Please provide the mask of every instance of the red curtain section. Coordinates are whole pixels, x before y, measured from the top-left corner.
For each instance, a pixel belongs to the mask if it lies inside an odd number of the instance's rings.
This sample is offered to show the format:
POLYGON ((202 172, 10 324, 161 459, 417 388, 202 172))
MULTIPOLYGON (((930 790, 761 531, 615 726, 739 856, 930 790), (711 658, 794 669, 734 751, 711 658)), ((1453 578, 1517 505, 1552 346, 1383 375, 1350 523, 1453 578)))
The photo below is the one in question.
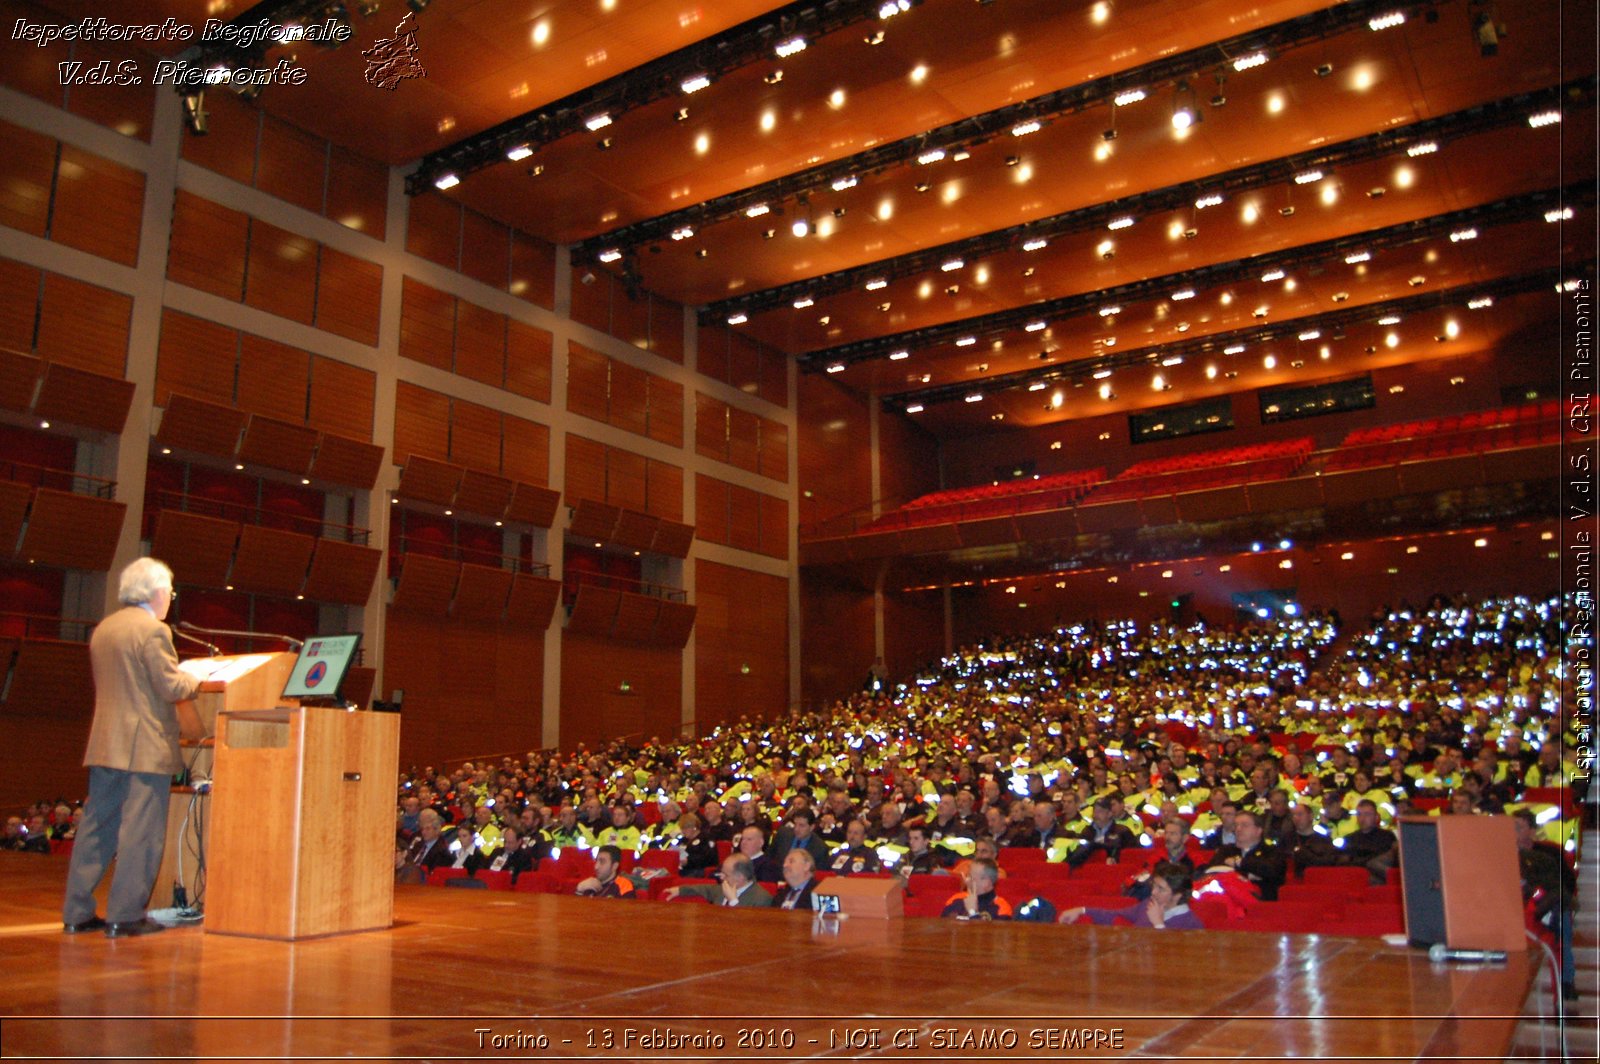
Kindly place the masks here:
POLYGON ((610 578, 620 578, 620 582, 613 585, 619 590, 638 591, 638 583, 642 577, 642 564, 640 559, 575 545, 569 542, 564 550, 564 569, 566 589, 569 596, 576 593, 576 585, 587 580, 610 578))
POLYGON ((500 567, 502 552, 502 532, 497 528, 461 522, 456 529, 462 560, 469 563, 494 567, 500 567))
MULTIPOLYGON (((502 530, 493 526, 474 524, 436 515, 400 509, 391 523, 391 556, 405 552, 458 559, 472 564, 499 567, 504 553, 502 530)), ((531 554, 531 541, 526 550, 531 554)))
MULTIPOLYGON (((317 632, 317 608, 315 603, 255 597, 240 593, 183 589, 168 618, 171 623, 183 621, 206 628, 275 633, 303 639, 317 632)), ((274 649, 270 644, 258 642, 251 647, 245 639, 227 636, 205 636, 209 641, 219 646, 224 654, 274 649)), ((181 639, 176 644, 180 655, 187 657, 204 652, 196 645, 181 639)))
POLYGON ((36 482, 30 471, 14 471, 9 467, 11 462, 57 470, 71 470, 75 467, 76 441, 70 438, 0 424, 0 454, 5 456, 5 464, 0 466, 0 475, 7 479, 36 482))
MULTIPOLYGON (((41 569, 22 565, 0 564, 0 612, 0 637, 22 637, 25 633, 23 614, 50 617, 60 617, 64 575, 60 570, 41 569)), ((36 635, 54 636, 54 631, 28 633, 36 635)))

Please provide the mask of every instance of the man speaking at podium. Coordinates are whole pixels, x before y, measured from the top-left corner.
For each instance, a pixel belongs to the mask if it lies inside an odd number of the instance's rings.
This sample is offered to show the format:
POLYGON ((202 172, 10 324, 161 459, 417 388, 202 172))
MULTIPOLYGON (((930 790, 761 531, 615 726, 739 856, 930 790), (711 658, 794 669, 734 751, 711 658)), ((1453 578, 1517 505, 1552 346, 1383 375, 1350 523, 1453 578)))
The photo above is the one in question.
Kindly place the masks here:
POLYGON ((171 776, 181 768, 177 703, 194 697, 200 681, 179 669, 170 629, 163 623, 175 595, 172 570, 147 556, 130 563, 120 575, 118 597, 123 607, 98 624, 89 643, 96 707, 84 761, 90 770, 89 795, 72 853, 63 912, 64 932, 75 933, 103 929, 109 937, 143 935, 163 929, 144 915, 163 854, 171 776), (94 892, 113 857, 118 860, 104 920, 96 915, 94 892))

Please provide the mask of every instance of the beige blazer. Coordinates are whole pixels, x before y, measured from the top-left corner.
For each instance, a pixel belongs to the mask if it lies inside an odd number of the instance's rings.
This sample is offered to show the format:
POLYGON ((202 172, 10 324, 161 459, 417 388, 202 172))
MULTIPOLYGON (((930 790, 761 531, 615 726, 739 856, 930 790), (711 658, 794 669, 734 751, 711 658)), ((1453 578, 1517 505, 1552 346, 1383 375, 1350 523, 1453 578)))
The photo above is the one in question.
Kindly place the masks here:
POLYGON ((136 772, 171 774, 181 769, 178 720, 174 702, 194 697, 200 681, 180 670, 169 627, 140 606, 126 606, 102 620, 90 639, 90 656, 95 688, 95 713, 83 764, 136 772))

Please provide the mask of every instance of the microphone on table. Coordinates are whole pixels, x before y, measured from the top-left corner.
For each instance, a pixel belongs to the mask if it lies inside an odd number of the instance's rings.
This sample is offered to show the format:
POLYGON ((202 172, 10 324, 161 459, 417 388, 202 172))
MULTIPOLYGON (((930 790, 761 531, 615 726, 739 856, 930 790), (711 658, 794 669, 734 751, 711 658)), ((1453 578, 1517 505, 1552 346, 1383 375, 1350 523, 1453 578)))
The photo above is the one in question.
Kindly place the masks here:
POLYGON ((1428 950, 1429 959, 1436 963, 1448 962, 1471 963, 1504 963, 1508 956, 1507 951, 1452 949, 1442 943, 1435 943, 1428 950))

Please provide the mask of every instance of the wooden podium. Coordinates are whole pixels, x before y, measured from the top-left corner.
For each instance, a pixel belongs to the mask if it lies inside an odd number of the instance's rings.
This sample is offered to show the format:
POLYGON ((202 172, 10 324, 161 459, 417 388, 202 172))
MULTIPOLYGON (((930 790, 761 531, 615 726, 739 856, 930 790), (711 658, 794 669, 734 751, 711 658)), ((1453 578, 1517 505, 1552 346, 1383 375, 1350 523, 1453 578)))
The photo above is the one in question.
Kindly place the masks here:
MULTIPOLYGON (((179 667, 203 680, 194 701, 179 704, 180 725, 184 730, 183 759, 191 778, 213 779, 213 742, 217 716, 220 712, 276 706, 297 656, 290 652, 245 654, 184 660, 179 667)), ((166 839, 162 862, 148 908, 167 909, 174 901, 174 884, 181 882, 191 903, 198 897, 199 873, 204 861, 205 822, 209 814, 209 797, 188 786, 175 786, 169 803, 166 839)))
POLYGON ((212 796, 205 929, 209 933, 291 940, 390 927, 393 907, 394 792, 398 763, 399 715, 304 706, 285 706, 266 710, 223 711, 218 717, 215 757, 217 788, 212 796))

